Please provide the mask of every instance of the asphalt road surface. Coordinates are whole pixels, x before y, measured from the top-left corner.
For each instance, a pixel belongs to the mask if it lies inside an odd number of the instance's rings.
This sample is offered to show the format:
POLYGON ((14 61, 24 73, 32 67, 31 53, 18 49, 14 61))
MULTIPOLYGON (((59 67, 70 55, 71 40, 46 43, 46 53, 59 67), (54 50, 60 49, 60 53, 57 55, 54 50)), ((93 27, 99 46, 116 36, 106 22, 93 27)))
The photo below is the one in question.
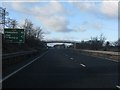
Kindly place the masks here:
POLYGON ((94 57, 81 54, 78 52, 73 50, 65 49, 50 49, 46 54, 35 61, 18 72, 14 74, 7 79, 3 81, 3 89, 6 88, 116 88, 118 84, 119 80, 118 67, 118 62, 116 62, 104 59, 94 57))

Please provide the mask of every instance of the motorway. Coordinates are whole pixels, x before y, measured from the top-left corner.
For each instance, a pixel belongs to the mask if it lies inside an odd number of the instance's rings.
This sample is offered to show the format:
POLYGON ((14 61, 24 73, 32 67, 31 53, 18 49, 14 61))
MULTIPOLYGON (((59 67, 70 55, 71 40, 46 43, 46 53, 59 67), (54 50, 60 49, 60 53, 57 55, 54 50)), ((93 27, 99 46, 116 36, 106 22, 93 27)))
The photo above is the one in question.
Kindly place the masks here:
POLYGON ((68 49, 49 49, 44 55, 39 58, 38 58, 24 68, 15 73, 5 80, 3 82, 3 89, 6 88, 114 88, 118 87, 119 80, 118 67, 118 62, 111 61, 106 59, 99 58, 81 54, 78 52, 74 50, 68 49))

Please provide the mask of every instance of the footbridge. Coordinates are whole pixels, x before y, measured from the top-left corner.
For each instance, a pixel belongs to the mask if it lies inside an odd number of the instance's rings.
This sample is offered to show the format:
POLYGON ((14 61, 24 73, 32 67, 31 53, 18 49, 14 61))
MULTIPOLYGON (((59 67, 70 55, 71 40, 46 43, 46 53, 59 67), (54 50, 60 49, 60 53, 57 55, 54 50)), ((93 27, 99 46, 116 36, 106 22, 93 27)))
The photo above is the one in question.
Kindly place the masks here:
POLYGON ((73 47, 76 48, 76 44, 79 43, 80 43, 80 41, 68 40, 44 40, 44 42, 49 43, 69 43, 73 44, 73 47))

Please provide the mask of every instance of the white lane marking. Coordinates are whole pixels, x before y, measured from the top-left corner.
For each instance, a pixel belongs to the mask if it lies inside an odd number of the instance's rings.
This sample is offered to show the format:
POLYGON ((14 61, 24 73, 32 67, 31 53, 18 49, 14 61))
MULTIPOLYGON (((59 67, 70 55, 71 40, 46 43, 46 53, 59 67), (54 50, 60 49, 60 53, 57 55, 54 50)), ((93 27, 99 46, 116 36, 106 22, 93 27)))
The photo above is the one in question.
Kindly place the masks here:
POLYGON ((0 79, 0 83, 1 83, 13 75, 26 67, 31 64, 35 61, 43 56, 47 53, 49 52, 47 51, 41 55, 28 63, 17 70, 13 72, 7 76, 5 77, 1 80, 0 79))
POLYGON ((72 60, 73 60, 73 58, 69 58, 72 60))
POLYGON ((102 58, 104 59, 116 62, 120 62, 109 58, 102 58))
POLYGON ((86 65, 82 64, 80 64, 81 66, 86 67, 86 65))
POLYGON ((119 89, 120 89, 120 86, 117 85, 116 87, 119 89))

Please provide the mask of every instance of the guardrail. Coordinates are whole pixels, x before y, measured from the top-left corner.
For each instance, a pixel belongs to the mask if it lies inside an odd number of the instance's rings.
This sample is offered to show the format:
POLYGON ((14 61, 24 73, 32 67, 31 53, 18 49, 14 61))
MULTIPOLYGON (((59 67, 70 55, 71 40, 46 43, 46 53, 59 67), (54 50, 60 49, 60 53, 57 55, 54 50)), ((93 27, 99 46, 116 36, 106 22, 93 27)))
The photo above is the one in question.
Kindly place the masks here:
POLYGON ((23 55, 33 54, 34 53, 38 51, 23 51, 21 52, 12 53, 8 54, 4 54, 2 55, 2 59, 6 59, 15 57, 23 55))
POLYGON ((116 55, 120 55, 120 52, 116 52, 106 51, 101 51, 89 50, 82 50, 82 49, 80 50, 86 52, 99 53, 103 54, 116 55))
POLYGON ((3 54, 2 57, 2 65, 3 69, 4 69, 10 66, 21 62, 27 60, 27 59, 32 57, 38 53, 37 51, 22 51, 24 52, 19 52, 7 54, 3 54))
POLYGON ((84 54, 92 55, 93 56, 100 57, 104 58, 111 59, 114 61, 115 61, 119 62, 120 60, 120 52, 116 52, 108 51, 103 51, 91 50, 77 49, 76 50, 84 54))

